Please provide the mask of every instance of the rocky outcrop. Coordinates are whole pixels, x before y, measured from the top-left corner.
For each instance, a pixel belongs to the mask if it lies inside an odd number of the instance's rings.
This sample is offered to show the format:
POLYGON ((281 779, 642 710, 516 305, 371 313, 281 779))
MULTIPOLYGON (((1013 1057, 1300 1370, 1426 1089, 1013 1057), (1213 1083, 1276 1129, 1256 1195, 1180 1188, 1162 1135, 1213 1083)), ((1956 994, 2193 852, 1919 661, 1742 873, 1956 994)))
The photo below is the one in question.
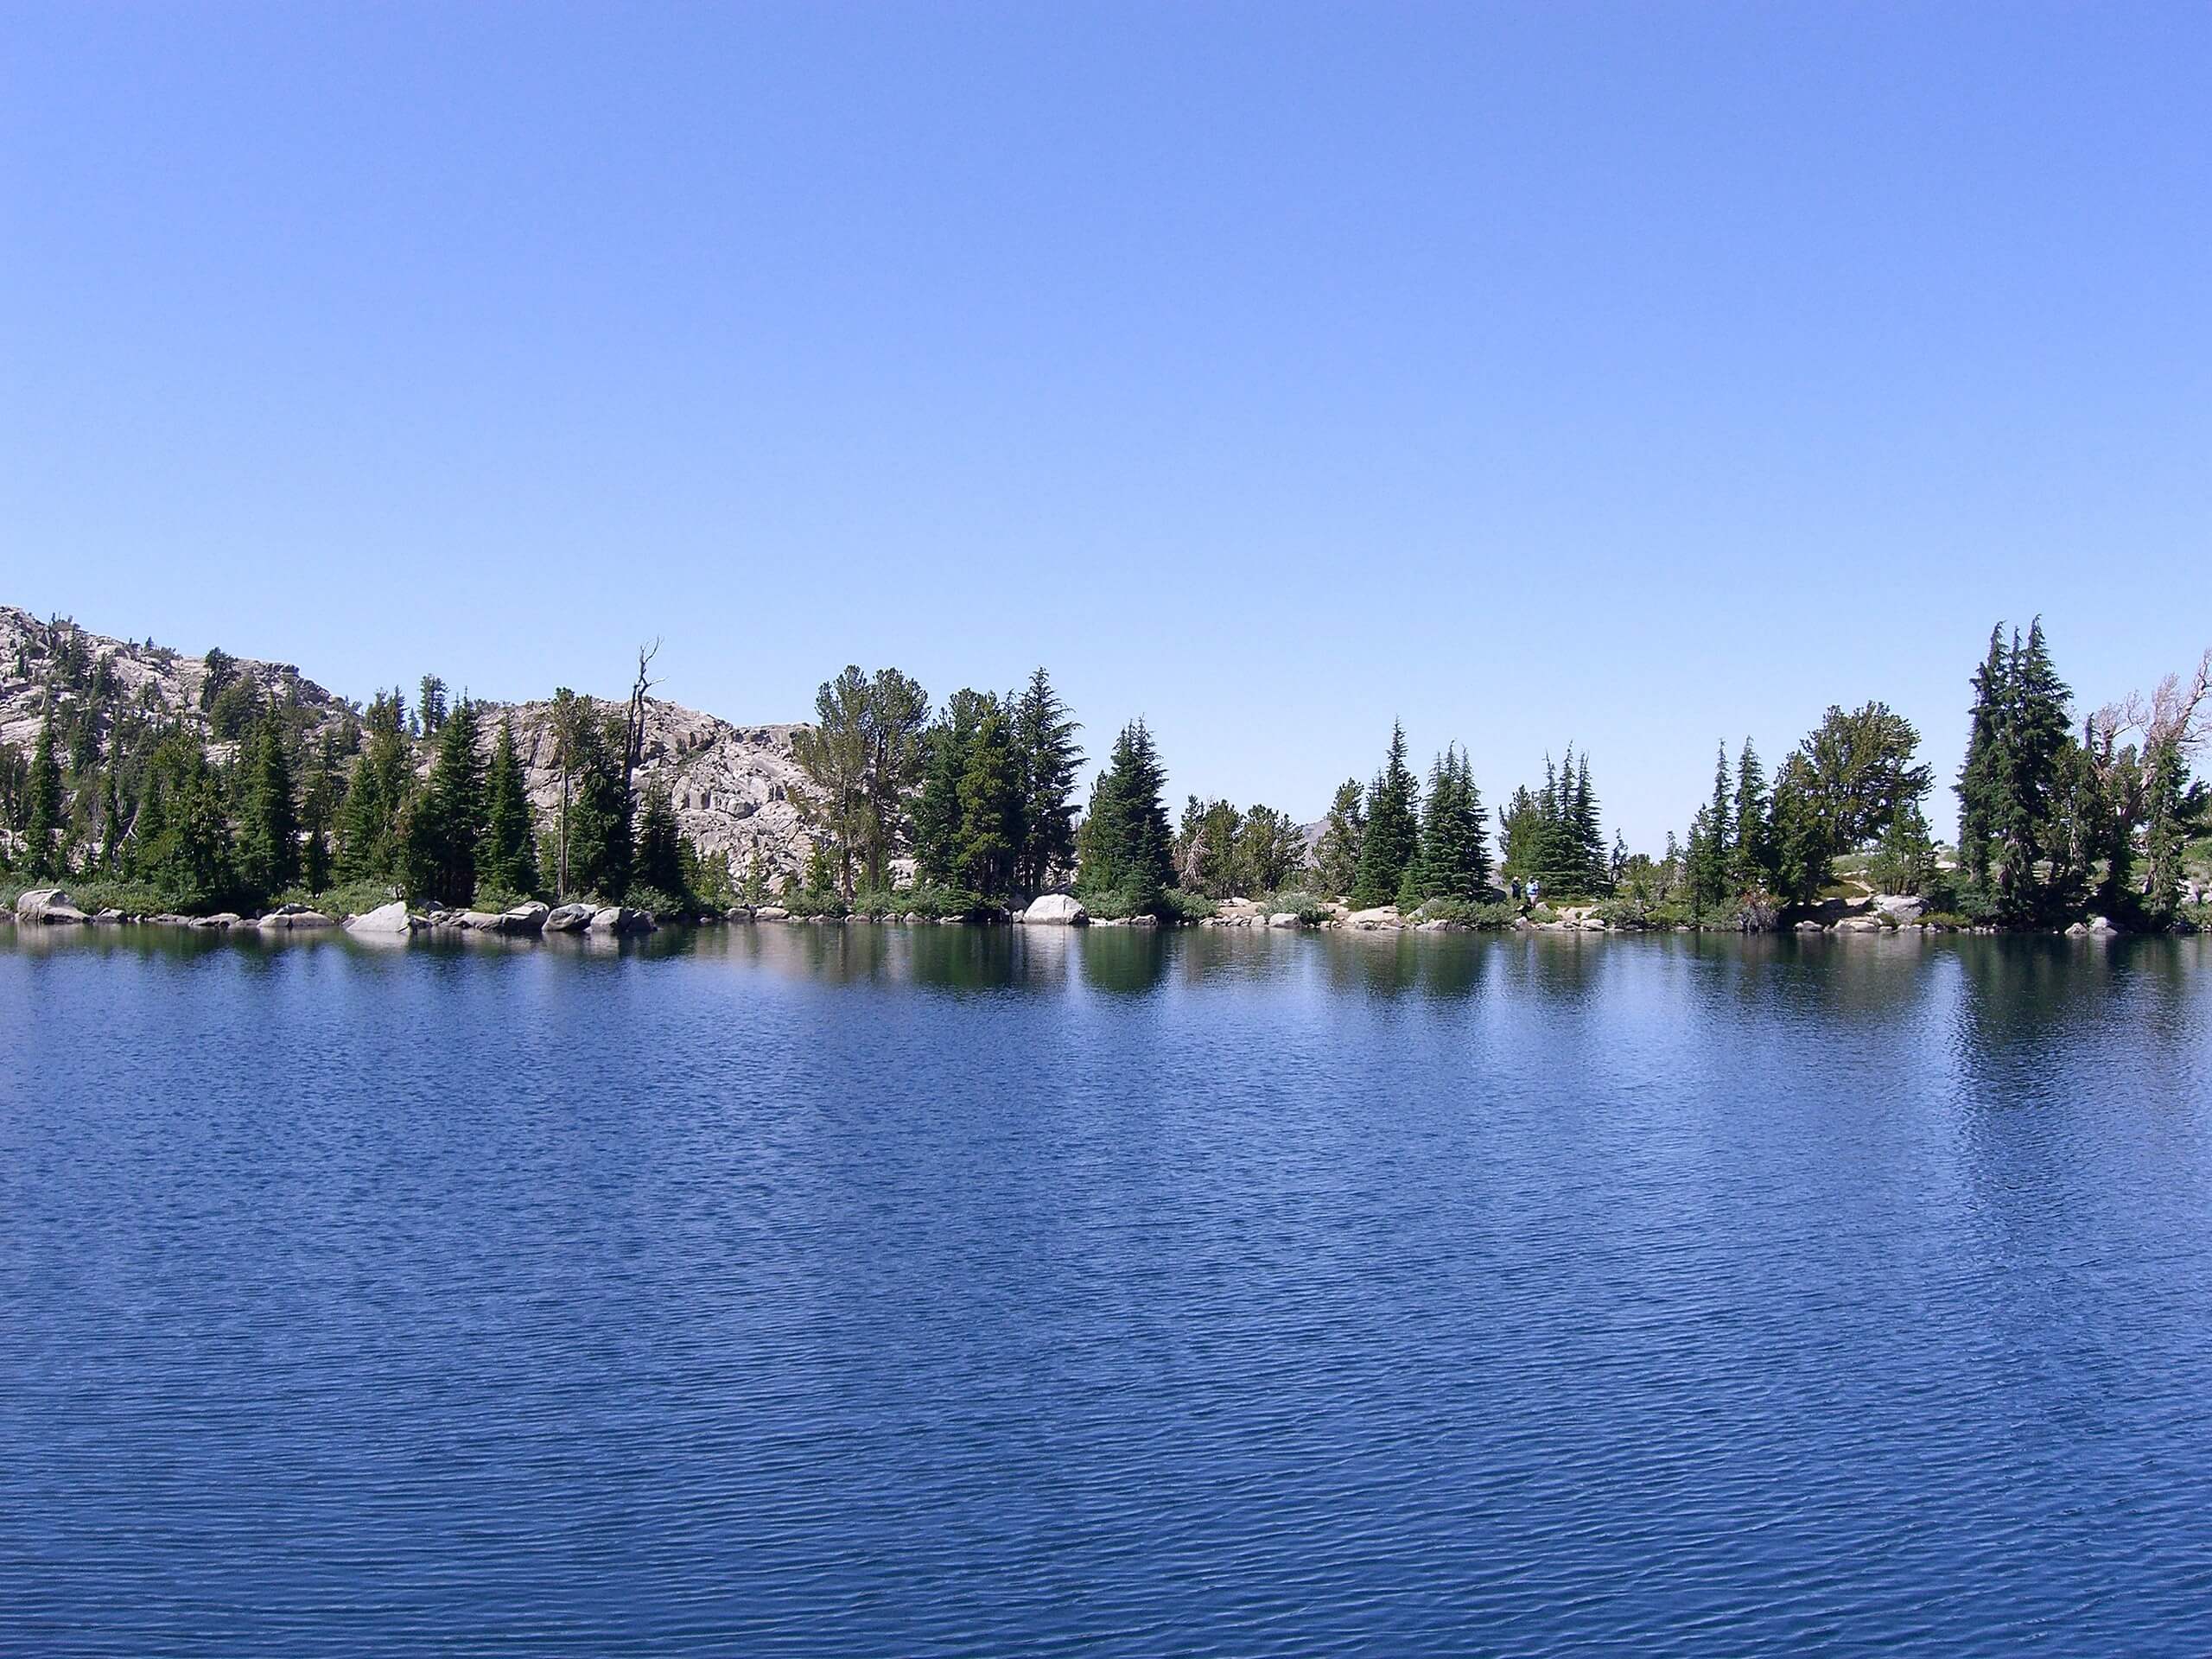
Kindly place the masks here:
POLYGON ((1348 913, 1343 919, 1343 926, 1360 931, 1373 931, 1402 927, 1402 922, 1398 907, 1395 904, 1348 913))
POLYGON ((619 937, 654 931, 657 925, 650 912, 627 906, 616 906, 601 907, 592 913, 588 930, 595 934, 619 937))
POLYGON ((581 932, 589 928, 595 912, 594 906, 571 903, 555 907, 549 912, 543 919, 541 931, 551 933, 581 932))
POLYGON ((261 930, 279 931, 321 930, 335 925, 332 917, 299 904, 284 904, 262 916, 257 925, 261 930))
POLYGON ((782 922, 790 919, 790 912, 784 906, 770 905, 755 908, 751 913, 754 920, 763 922, 782 922))
POLYGON ((54 887, 27 890, 18 896, 15 908, 16 919, 22 924, 35 925, 82 925, 90 920, 86 913, 75 905, 66 890, 54 887))
POLYGON ((1019 919, 1027 925, 1083 925, 1089 922, 1088 912, 1083 905, 1070 894, 1049 893, 1039 896, 1022 912, 1019 919))
POLYGON ((551 908, 542 902, 531 899, 502 913, 496 918, 493 931, 509 936, 535 936, 543 932, 551 908))
MULTIPOLYGON (((769 877, 804 871, 812 845, 794 800, 804 782, 791 750, 797 724, 737 725, 662 699, 648 698, 635 789, 665 785, 681 829, 709 856, 726 853, 741 874, 758 858, 769 877)), ((0 606, 0 741, 29 755, 50 709, 95 699, 110 723, 124 710, 181 724, 208 741, 209 756, 219 763, 233 758, 236 744, 214 739, 208 717, 210 664, 162 646, 97 635, 67 620, 44 621, 19 608, 0 606)), ((481 741, 488 761, 502 716, 512 721, 530 792, 542 823, 556 820, 563 780, 553 763, 552 703, 541 701, 512 705, 482 704, 481 741)), ((261 700, 302 711, 308 736, 335 728, 348 716, 348 702, 285 664, 227 657, 213 671, 257 686, 261 700)), ((429 771, 435 743, 424 739, 415 745, 413 760, 418 773, 429 771)), ((620 703, 599 701, 601 713, 619 714, 620 703)))
POLYGON ((412 932, 418 925, 403 900, 395 900, 352 918, 345 924, 345 930, 351 934, 371 937, 403 937, 412 932))
POLYGON ((1288 929, 1300 927, 1301 918, 1297 912, 1272 912, 1267 918, 1266 925, 1270 928, 1288 929))

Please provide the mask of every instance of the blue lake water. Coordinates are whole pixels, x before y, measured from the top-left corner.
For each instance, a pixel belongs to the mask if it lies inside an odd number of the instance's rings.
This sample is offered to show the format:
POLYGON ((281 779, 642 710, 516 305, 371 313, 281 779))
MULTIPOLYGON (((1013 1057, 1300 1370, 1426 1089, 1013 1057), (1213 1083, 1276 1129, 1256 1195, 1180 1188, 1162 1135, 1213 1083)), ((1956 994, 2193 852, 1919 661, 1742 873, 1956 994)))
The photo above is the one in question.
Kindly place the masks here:
POLYGON ((258 944, 141 931, 0 941, 0 1653, 22 1655, 1890 1654, 2201 1654, 2212 1648, 2212 951, 2205 940, 1435 938, 761 926, 624 946, 258 944))

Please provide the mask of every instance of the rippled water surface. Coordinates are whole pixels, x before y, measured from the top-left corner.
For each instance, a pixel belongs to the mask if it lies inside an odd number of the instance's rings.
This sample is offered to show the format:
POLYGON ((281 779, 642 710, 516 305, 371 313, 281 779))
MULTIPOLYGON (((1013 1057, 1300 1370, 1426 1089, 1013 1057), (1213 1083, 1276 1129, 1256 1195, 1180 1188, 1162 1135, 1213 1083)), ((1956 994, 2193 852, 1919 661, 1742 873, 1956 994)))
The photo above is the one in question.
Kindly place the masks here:
POLYGON ((261 945, 145 933, 0 942, 0 1643, 6 1655, 644 1654, 2202 1654, 2212 1646, 2212 957, 2203 941, 1466 939, 760 927, 624 948, 261 945))

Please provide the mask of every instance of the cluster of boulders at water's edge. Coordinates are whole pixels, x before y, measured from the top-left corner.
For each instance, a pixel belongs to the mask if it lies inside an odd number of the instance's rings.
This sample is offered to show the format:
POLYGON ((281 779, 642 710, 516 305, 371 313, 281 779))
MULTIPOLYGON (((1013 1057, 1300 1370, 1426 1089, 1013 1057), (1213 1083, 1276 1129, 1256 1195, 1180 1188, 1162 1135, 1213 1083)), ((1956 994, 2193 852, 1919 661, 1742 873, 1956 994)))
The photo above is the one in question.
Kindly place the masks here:
MULTIPOLYGON (((773 904, 661 919, 642 908, 574 902, 554 907, 533 899, 501 912, 434 906, 416 911, 398 899, 359 915, 337 918, 297 903, 283 904, 255 918, 227 912, 198 917, 168 913, 139 916, 109 908, 88 914, 60 887, 25 890, 16 901, 12 918, 21 925, 166 925, 202 931, 254 930, 274 934, 338 928, 359 938, 404 938, 422 931, 518 938, 564 934, 619 938, 654 932, 663 919, 734 923, 808 921, 840 926, 857 918, 832 915, 796 918, 786 906, 773 904)), ((1200 927, 1437 932, 1475 931, 1480 924, 1451 918, 1427 918, 1391 905, 1355 911, 1337 901, 1298 912, 1268 910, 1249 899, 1219 900, 1200 927)), ((1800 935, 1894 933, 1904 931, 1951 931, 1951 924, 1923 919, 1923 901, 1908 896, 1876 894, 1862 900, 1831 900, 1793 926, 1800 935)), ((1096 918, 1071 893, 1042 894, 1023 909, 967 917, 929 917, 918 912, 885 916, 883 921, 914 925, 984 920, 1037 926, 1157 927, 1157 917, 1096 918)), ((1509 925, 1515 931, 1556 933, 1641 931, 1648 925, 1616 909, 1611 920, 1594 906, 1563 906, 1513 916, 1509 925)), ((2063 929, 2070 938, 2106 938, 2120 931, 2106 916, 2094 916, 2063 929)), ((1772 914, 1721 924, 1725 931, 1767 931, 1783 925, 1772 914)), ((1977 925, 1972 931, 1988 933, 2000 929, 1977 925)))

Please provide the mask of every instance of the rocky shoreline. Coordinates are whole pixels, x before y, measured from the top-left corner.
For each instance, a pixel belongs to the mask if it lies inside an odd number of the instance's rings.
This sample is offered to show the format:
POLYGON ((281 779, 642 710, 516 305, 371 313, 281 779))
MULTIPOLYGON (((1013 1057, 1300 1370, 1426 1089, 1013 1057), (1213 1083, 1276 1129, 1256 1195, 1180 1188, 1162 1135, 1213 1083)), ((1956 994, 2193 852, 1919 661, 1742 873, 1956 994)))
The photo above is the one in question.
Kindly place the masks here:
MULTIPOLYGON (((782 906, 744 906, 664 920, 640 908, 580 903, 552 906, 534 899, 503 911, 410 907, 399 899, 357 915, 333 916, 299 904, 283 904, 257 917, 227 912, 201 916, 171 913, 134 914, 110 908, 87 913, 60 887, 26 890, 3 916, 21 926, 168 926, 202 931, 254 931, 267 934, 340 931, 361 938, 400 938, 423 932, 523 938, 563 935, 623 938, 651 934, 664 925, 1001 925, 1156 928, 1164 925, 1158 917, 1093 918, 1080 901, 1065 893, 1044 894, 1024 910, 983 917, 930 917, 916 911, 883 917, 798 916, 782 906)), ((1498 926, 1402 914, 1396 905, 1353 911, 1338 902, 1306 912, 1272 911, 1244 898, 1219 901, 1213 914, 1192 924, 1200 928, 1360 932, 1633 933, 1652 931, 1792 931, 1797 935, 1970 932, 1985 935, 2023 931, 1923 919, 1919 899, 1878 893, 1861 905, 1830 906, 1845 913, 1802 919, 1789 927, 1726 925, 1695 928, 1600 916, 1597 906, 1568 906, 1540 915, 1522 914, 1498 926)), ((2076 938, 2115 936, 2122 931, 2098 915, 2062 929, 2029 930, 2076 938)))

